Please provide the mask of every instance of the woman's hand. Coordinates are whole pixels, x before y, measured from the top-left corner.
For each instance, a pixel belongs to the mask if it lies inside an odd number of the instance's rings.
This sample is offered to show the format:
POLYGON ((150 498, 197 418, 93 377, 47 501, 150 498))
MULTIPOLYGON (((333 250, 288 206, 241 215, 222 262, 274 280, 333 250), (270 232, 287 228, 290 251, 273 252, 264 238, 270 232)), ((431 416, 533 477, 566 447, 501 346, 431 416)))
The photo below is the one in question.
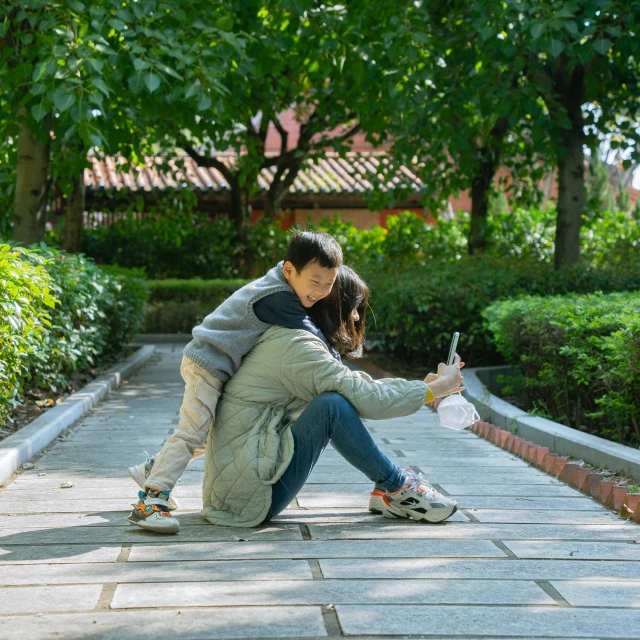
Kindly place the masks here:
POLYGON ((440 398, 465 389, 460 384, 463 379, 459 371, 464 365, 458 354, 455 354, 453 365, 447 365, 443 363, 438 364, 438 374, 429 373, 425 379, 425 382, 433 393, 435 398, 440 398))

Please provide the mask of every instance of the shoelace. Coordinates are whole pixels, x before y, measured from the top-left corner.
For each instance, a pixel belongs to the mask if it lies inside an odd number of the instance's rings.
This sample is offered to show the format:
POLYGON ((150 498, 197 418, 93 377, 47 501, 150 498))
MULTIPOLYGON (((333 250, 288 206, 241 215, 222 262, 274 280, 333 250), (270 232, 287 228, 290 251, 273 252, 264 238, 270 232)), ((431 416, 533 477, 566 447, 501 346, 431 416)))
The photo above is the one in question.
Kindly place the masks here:
POLYGON ((437 494, 436 490, 426 481, 422 478, 422 474, 419 474, 415 476, 410 476, 410 481, 404 486, 407 488, 423 495, 429 499, 434 499, 437 494))

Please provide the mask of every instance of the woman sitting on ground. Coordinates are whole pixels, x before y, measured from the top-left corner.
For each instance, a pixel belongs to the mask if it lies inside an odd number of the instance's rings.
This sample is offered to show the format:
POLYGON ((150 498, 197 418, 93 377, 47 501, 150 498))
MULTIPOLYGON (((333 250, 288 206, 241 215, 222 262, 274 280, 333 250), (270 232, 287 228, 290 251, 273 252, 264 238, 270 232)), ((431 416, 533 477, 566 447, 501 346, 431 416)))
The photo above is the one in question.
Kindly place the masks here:
MULTIPOLYGON (((351 370, 334 358, 323 341, 309 332, 274 326, 265 332, 259 342, 244 358, 238 371, 225 386, 206 448, 202 516, 213 524, 244 527, 256 526, 278 515, 290 504, 307 480, 328 442, 350 463, 375 483, 372 506, 388 518, 411 518, 418 521, 439 522, 451 516, 458 508, 455 501, 438 493, 420 476, 398 468, 379 448, 360 419, 388 419, 412 414, 428 402, 461 389, 460 358, 451 366, 440 364, 437 376, 430 374, 428 382, 393 379, 374 380, 364 373, 351 370)), ((352 269, 342 267, 334 287, 334 294, 313 311, 313 320, 343 357, 360 357, 364 338, 365 316, 369 292, 366 285, 352 269)))

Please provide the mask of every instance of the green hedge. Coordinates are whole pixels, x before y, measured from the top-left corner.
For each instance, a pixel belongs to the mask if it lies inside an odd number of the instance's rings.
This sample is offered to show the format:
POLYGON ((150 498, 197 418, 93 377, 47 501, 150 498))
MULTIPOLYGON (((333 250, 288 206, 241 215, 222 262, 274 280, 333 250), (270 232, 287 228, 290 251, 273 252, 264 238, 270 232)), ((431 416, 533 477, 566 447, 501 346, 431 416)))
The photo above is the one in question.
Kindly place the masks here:
POLYGON ((133 335, 141 330, 148 288, 141 274, 117 267, 101 269, 92 261, 81 255, 67 254, 43 245, 26 249, 0 243, 0 308, 2 312, 0 337, 0 419, 4 419, 7 413, 19 400, 22 389, 27 382, 56 391, 63 389, 72 375, 84 367, 97 365, 119 353, 133 335))
MULTIPOLYGON (((460 348, 470 366, 481 366, 503 361, 484 328, 481 313, 492 301, 527 294, 546 295, 600 291, 608 292, 640 289, 640 267, 634 263, 602 269, 593 269, 582 266, 556 273, 549 264, 532 261, 465 257, 451 263, 434 261, 420 266, 397 266, 388 262, 364 265, 360 271, 371 287, 372 294, 367 333, 370 342, 378 341, 383 349, 394 352, 407 360, 433 366, 446 356, 452 331, 457 330, 462 333, 460 348)), ((152 293, 144 331, 155 333, 176 332, 187 333, 230 294, 244 284, 244 280, 167 280, 152 282, 152 293)))
POLYGON ((640 318, 640 292, 624 293, 522 298, 492 304, 484 313, 487 325, 501 354, 511 363, 520 365, 530 406, 571 427, 584 429, 615 441, 640 447, 640 318))
POLYGON ((151 281, 151 295, 146 313, 144 331, 148 333, 190 333, 193 327, 198 324, 221 303, 235 291, 245 285, 249 281, 240 279, 224 280, 202 280, 198 279, 186 280, 169 279, 151 281))
POLYGON ((481 366, 503 362, 483 325, 482 311, 494 301, 527 294, 540 295, 556 295, 570 293, 610 292, 640 289, 640 264, 636 262, 599 269, 582 266, 555 272, 550 264, 534 261, 465 257, 454 263, 433 262, 424 266, 397 269, 388 263, 384 269, 364 268, 361 272, 371 287, 372 297, 370 302, 373 313, 369 315, 367 333, 369 340, 378 340, 384 350, 392 351, 407 360, 432 366, 446 357, 452 331, 461 331, 460 350, 469 366, 481 366))

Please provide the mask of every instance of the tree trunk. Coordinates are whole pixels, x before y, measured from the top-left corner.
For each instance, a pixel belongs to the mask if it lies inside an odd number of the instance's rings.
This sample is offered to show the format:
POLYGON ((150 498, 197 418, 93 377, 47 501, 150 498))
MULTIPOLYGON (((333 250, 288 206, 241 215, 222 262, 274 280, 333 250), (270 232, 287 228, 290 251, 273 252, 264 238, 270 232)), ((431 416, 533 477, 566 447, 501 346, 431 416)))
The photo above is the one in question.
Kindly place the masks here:
POLYGON ((239 245, 238 257, 236 263, 240 276, 248 278, 252 276, 254 259, 253 251, 249 243, 247 231, 250 223, 250 217, 248 191, 247 187, 240 186, 237 176, 235 179, 230 184, 231 192, 230 215, 234 222, 237 240, 239 245))
MULTIPOLYGON (((24 121, 19 124, 18 151, 14 207, 14 219, 13 236, 15 241, 25 245, 44 241, 46 217, 46 207, 50 181, 49 172, 50 163, 49 154, 49 147, 47 143, 39 142, 32 133, 24 121)), ((21 109, 23 118, 27 115, 23 109, 21 109)))
POLYGON ((68 197, 66 201, 64 220, 64 232, 62 244, 63 250, 73 253, 79 252, 81 248, 81 243, 83 227, 83 217, 85 206, 85 188, 83 172, 74 180, 72 193, 68 197))
POLYGON ((286 167, 278 167, 276 174, 268 191, 265 205, 264 214, 265 219, 270 222, 274 221, 277 214, 281 209, 282 201, 286 195, 301 169, 304 156, 301 157, 286 167), (287 171, 286 175, 283 174, 287 171))
POLYGON ((468 245, 468 251, 470 255, 475 255, 484 253, 487 242, 486 235, 488 211, 488 197, 492 185, 494 173, 493 161, 488 158, 489 154, 486 147, 481 152, 482 157, 478 173, 474 178, 472 182, 471 195, 472 200, 470 233, 468 245))
POLYGON ((585 138, 583 128, 582 113, 580 111, 571 118, 573 126, 571 131, 567 131, 563 136, 563 148, 558 156, 558 187, 557 220, 555 243, 554 264, 556 269, 577 263, 580 255, 580 231, 584 202, 585 179, 584 174, 584 152, 583 147, 585 138))
POLYGON ((489 135, 488 143, 480 149, 478 169, 473 179, 471 192, 472 200, 471 224, 468 249, 470 255, 483 254, 486 248, 487 236, 488 198, 500 160, 502 142, 509 128, 508 118, 502 117, 495 122, 489 135))

